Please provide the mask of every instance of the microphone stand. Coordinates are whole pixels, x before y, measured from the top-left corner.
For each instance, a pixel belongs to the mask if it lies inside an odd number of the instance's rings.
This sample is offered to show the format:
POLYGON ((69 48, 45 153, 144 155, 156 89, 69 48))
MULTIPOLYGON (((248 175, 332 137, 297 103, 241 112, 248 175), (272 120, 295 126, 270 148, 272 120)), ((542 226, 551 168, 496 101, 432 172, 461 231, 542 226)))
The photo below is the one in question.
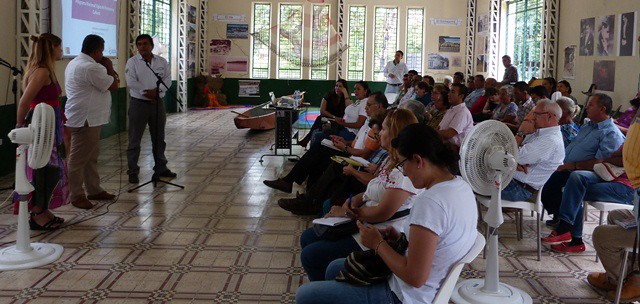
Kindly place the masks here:
MULTIPOLYGON (((0 65, 4 66, 8 68, 12 71, 13 80, 12 81, 12 91, 14 98, 14 104, 17 106, 18 101, 17 96, 18 92, 17 91, 17 76, 23 74, 23 70, 17 67, 12 65, 8 62, 1 58, 0 59, 0 65)), ((5 188, 1 188, 0 191, 10 190, 14 188, 15 184, 13 186, 5 188)))
MULTIPOLYGON (((156 88, 158 96, 158 101, 157 99, 155 109, 156 113, 155 128, 156 129, 155 138, 152 142, 152 149, 154 156, 154 163, 158 158, 156 157, 158 152, 157 148, 158 140, 158 131, 159 105, 162 100, 159 96, 160 92, 160 85, 162 84, 167 90, 166 92, 181 105, 182 105, 182 102, 174 96, 170 89, 164 82, 159 74, 155 72, 151 66, 150 67, 150 62, 145 60, 145 64, 151 71, 157 79, 156 84, 156 88)), ((128 190, 128 194, 148 184, 153 183, 154 188, 156 187, 158 182, 170 185, 184 189, 184 186, 173 183, 167 181, 161 180, 158 174, 154 173, 151 180, 128 190)))

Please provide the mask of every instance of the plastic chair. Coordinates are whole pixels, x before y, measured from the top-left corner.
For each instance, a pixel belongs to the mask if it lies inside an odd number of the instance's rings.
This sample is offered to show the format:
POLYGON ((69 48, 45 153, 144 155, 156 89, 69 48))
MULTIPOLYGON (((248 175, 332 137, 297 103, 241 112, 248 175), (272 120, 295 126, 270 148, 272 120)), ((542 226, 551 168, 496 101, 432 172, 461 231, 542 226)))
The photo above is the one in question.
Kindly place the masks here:
MULTIPOLYGON (((522 232, 523 212, 528 211, 535 212, 536 214, 537 252, 537 260, 540 261, 542 248, 541 241, 541 226, 540 222, 542 219, 543 209, 541 201, 542 188, 540 190, 533 194, 529 201, 512 201, 502 200, 502 208, 510 208, 519 209, 516 215, 516 227, 517 231, 516 233, 518 240, 522 239, 522 232)), ((489 197, 476 194, 476 198, 477 202, 488 208, 491 202, 491 198, 489 197)))
MULTIPOLYGON (((629 257, 630 253, 633 253, 633 247, 626 247, 623 256, 623 262, 621 266, 620 273, 622 277, 625 273, 626 274, 629 257)), ((615 297, 614 304, 619 304, 624 280, 624 278, 620 277, 618 280, 616 291, 616 295, 615 297)))
MULTIPOLYGON (((587 209, 589 205, 600 211, 599 212, 599 225, 602 225, 603 223, 604 212, 608 212, 614 210, 620 209, 633 210, 633 204, 623 204, 610 202, 594 201, 584 201, 583 203, 584 219, 586 222, 587 218, 587 209)), ((595 261, 598 262, 599 260, 598 256, 596 255, 595 261)))
POLYGON ((456 285, 461 272, 465 265, 471 263, 479 254, 483 249, 485 245, 486 241, 482 234, 478 231, 475 243, 466 255, 457 263, 452 266, 440 287, 434 299, 433 304, 445 304, 449 303, 450 298, 456 285))

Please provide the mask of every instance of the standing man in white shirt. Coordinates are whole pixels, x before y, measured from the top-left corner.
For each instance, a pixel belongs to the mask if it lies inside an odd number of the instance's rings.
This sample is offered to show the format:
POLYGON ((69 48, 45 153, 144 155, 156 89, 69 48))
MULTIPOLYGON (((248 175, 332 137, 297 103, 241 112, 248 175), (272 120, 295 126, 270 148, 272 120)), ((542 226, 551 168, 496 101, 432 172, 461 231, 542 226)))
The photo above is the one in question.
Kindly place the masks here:
POLYGON ((402 84, 402 76, 408 73, 408 68, 406 64, 402 61, 404 53, 399 49, 395 54, 394 60, 387 63, 383 70, 383 73, 386 79, 386 86, 385 93, 398 93, 399 89, 402 84))
POLYGON ((519 146, 517 171, 515 172, 511 181, 502 191, 502 198, 511 201, 525 201, 531 198, 535 192, 539 191, 558 167, 563 164, 565 154, 564 143, 558 120, 562 115, 562 111, 558 104, 547 99, 541 99, 533 110, 533 121, 524 121, 516 136, 516 140, 519 146))
POLYGON ((158 88, 156 83, 158 79, 153 73, 154 70, 162 79, 165 84, 170 84, 171 76, 167 60, 152 53, 154 45, 152 37, 146 33, 136 37, 136 45, 138 54, 128 59, 125 73, 127 85, 130 90, 129 120, 127 156, 129 183, 139 183, 138 175, 140 168, 138 164, 141 139, 148 124, 152 143, 154 162, 154 177, 163 177, 173 178, 177 175, 167 168, 167 159, 165 155, 166 144, 165 139, 166 111, 162 99, 167 89, 162 85, 158 88))
POLYGON ((467 86, 459 83, 453 83, 448 96, 451 106, 449 110, 447 110, 438 127, 438 132, 446 142, 450 143, 456 150, 460 148, 464 135, 473 125, 473 119, 469 110, 464 103, 464 99, 468 92, 467 86))
POLYGON ((73 206, 83 209, 90 209, 94 207, 90 200, 114 200, 115 195, 107 193, 100 185, 100 179, 97 167, 101 126, 109 123, 111 103, 111 91, 118 90, 119 78, 113 67, 111 60, 103 56, 105 40, 101 37, 96 35, 89 35, 84 38, 81 51, 78 56, 69 62, 65 71, 65 86, 67 97, 65 112, 67 119, 66 125, 69 129, 71 134, 71 145, 68 163, 69 196, 73 206))

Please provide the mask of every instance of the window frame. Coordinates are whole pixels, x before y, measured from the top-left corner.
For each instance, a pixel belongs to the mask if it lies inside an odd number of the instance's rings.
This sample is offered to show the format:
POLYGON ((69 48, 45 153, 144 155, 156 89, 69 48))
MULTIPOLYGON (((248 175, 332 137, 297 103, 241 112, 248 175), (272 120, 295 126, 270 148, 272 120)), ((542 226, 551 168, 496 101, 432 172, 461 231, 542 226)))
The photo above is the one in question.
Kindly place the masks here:
POLYGON ((348 5, 347 24, 347 43, 349 46, 347 50, 346 63, 346 80, 353 81, 357 81, 366 79, 366 70, 367 54, 366 50, 367 44, 367 35, 368 31, 367 22, 367 5, 348 5), (355 7, 364 9, 364 23, 362 26, 363 30, 363 34, 362 57, 361 66, 362 64, 362 70, 357 70, 361 73, 362 77, 352 78, 349 76, 350 70, 349 66, 351 61, 351 50, 355 48, 349 43, 351 39, 351 8, 355 7))
MULTIPOLYGON (((250 78, 261 79, 269 79, 271 74, 271 47, 272 33, 273 7, 270 2, 252 2, 251 21, 251 32, 256 33, 255 24, 255 11, 256 5, 269 5, 269 20, 268 24, 269 42, 267 46, 264 46, 268 49, 267 56, 267 60, 266 77, 258 77, 254 75, 254 69, 255 43, 262 43, 258 41, 251 35, 250 46, 250 50, 251 54, 250 61, 250 78)), ((262 70, 265 68, 257 68, 262 70)))
MULTIPOLYGON (((280 73, 281 71, 281 63, 283 59, 281 55, 277 56, 276 69, 276 79, 297 80, 303 80, 302 57, 304 54, 304 4, 302 3, 280 2, 282 3, 278 3, 278 26, 281 27, 282 9, 283 6, 299 6, 301 10, 300 29, 300 39, 301 43, 300 48, 300 60, 299 77, 295 78, 281 77, 280 73)), ((277 44, 278 54, 281 54, 281 46, 280 42, 281 36, 279 33, 277 36, 277 44)), ((291 71, 294 69, 286 69, 291 71)))
POLYGON ((140 23, 138 27, 140 34, 148 34, 152 37, 158 33, 156 29, 161 28, 156 26, 156 8, 158 3, 168 6, 167 14, 169 23, 167 29, 167 33, 161 33, 167 35, 167 52, 165 56, 164 56, 170 67, 172 62, 171 58, 172 40, 173 10, 172 1, 170 0, 146 0, 151 2, 151 18, 150 16, 151 24, 151 33, 146 32, 146 30, 142 27, 144 26, 143 19, 146 12, 143 8, 144 6, 145 0, 141 0, 141 13, 140 11, 141 18, 140 23))
POLYGON ((426 71, 424 61, 425 63, 425 56, 424 52, 425 48, 425 36, 426 28, 425 30, 426 6, 421 7, 417 6, 406 6, 406 18, 405 39, 405 43, 404 54, 405 52, 404 60, 409 70, 413 69, 421 73, 424 71, 426 71), (421 35, 420 43, 421 45, 419 55, 420 53, 420 64, 418 68, 410 66, 408 62, 409 54, 409 10, 421 10, 422 12, 421 32, 420 37, 421 35))
MULTIPOLYGON (((309 68, 309 80, 329 80, 329 58, 331 50, 330 49, 330 44, 331 12, 331 5, 327 3, 322 4, 312 3, 311 8, 311 30, 310 49, 309 47, 310 52, 309 56, 311 64, 309 68), (315 23, 316 19, 314 15, 316 7, 324 7, 328 9, 328 25, 326 29, 326 64, 324 69, 319 68, 313 66, 315 65, 314 58, 314 51, 316 48, 314 44, 315 40, 314 33, 315 35, 315 23), (314 78, 314 71, 324 71, 325 75, 324 78, 314 78)), ((304 19, 303 22, 304 25, 304 19)))
POLYGON ((376 22, 377 10, 382 8, 389 9, 395 9, 397 13, 395 23, 395 46, 392 48, 394 52, 389 54, 394 54, 399 48, 400 39, 399 35, 400 11, 400 6, 378 5, 374 7, 373 38, 372 50, 373 56, 372 54, 373 60, 371 63, 372 70, 370 74, 372 81, 385 81, 384 76, 379 80, 377 77, 377 72, 382 72, 386 64, 393 57, 387 57, 384 62, 380 67, 380 71, 376 71, 376 63, 375 61, 377 56, 376 51, 376 41, 377 33, 376 22))

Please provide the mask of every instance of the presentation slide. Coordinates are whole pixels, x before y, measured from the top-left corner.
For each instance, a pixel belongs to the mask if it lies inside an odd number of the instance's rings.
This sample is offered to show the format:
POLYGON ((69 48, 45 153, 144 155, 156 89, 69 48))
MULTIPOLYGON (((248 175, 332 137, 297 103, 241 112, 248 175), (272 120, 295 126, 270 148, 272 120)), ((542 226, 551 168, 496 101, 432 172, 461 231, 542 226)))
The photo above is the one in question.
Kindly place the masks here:
POLYGON ((119 5, 119 0, 63 0, 59 2, 59 7, 53 7, 53 18, 52 22, 54 33, 58 32, 61 36, 62 40, 63 53, 65 57, 72 57, 76 56, 81 52, 82 42, 87 35, 92 34, 101 36, 105 41, 104 56, 113 57, 117 56, 118 11, 119 5), (58 9, 59 13, 55 11, 58 9))

